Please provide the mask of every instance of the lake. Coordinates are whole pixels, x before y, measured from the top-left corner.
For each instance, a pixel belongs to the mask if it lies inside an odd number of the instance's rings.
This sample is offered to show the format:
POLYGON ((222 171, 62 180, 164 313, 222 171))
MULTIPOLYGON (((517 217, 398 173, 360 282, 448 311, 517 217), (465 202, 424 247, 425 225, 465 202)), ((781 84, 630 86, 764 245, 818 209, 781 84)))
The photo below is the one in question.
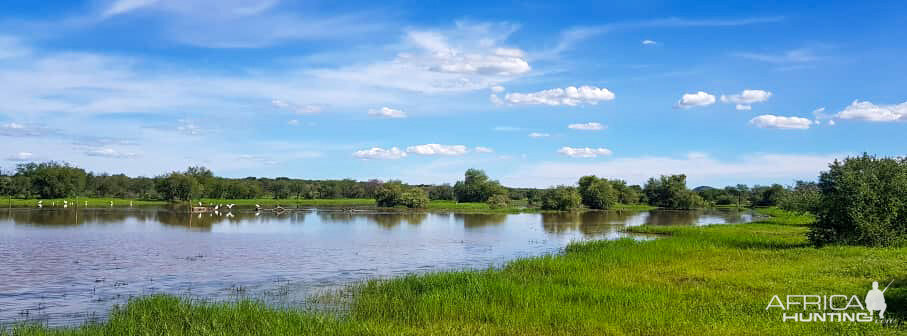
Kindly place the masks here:
POLYGON ((657 210, 640 212, 618 211, 571 213, 477 214, 442 212, 412 212, 362 208, 352 211, 336 208, 298 208, 282 213, 234 208, 230 213, 194 214, 170 207, 136 207, 84 209, 35 209, 17 208, 0 210, 0 324, 32 320, 54 326, 78 324, 105 317, 113 305, 125 303, 131 297, 161 293, 218 301, 252 297, 278 307, 306 307, 309 297, 361 281, 422 272, 493 267, 516 258, 558 253, 571 241, 620 238, 651 239, 622 232, 623 227, 643 225, 701 225, 747 222, 753 220, 752 212, 724 210, 684 211, 657 210))

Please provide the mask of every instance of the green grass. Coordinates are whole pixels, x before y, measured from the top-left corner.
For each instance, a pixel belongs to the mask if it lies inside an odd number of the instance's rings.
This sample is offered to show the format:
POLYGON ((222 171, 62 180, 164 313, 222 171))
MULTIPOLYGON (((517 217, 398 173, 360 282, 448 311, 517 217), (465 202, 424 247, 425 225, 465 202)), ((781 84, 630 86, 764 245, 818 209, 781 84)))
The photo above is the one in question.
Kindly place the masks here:
POLYGON ((516 260, 499 269, 436 273, 370 281, 352 287, 353 297, 345 315, 269 309, 257 303, 215 304, 195 303, 163 295, 132 300, 125 308, 115 311, 108 322, 69 329, 50 329, 38 326, 19 327, 13 331, 22 335, 60 334, 65 335, 217 335, 230 334, 261 335, 447 335, 451 334, 510 335, 827 335, 849 334, 898 335, 907 333, 907 279, 906 248, 873 248, 842 246, 811 247, 803 236, 813 218, 772 209, 761 209, 774 217, 756 223, 699 227, 633 227, 633 231, 666 236, 650 241, 618 240, 570 244, 563 254, 516 260), (803 294, 842 294, 863 296, 872 281, 898 280, 885 294, 890 317, 900 320, 900 324, 885 326, 873 323, 781 323, 778 311, 765 311, 772 295, 803 294))

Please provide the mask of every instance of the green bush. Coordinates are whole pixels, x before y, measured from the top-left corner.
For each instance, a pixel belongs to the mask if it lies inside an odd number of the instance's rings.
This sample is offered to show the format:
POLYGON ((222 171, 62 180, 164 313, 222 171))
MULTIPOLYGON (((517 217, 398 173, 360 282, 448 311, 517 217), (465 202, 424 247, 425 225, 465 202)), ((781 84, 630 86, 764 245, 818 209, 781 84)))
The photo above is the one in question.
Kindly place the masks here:
POLYGON ((818 184, 814 182, 797 181, 795 186, 788 192, 783 195, 778 202, 778 206, 782 209, 790 211, 805 213, 806 212, 815 213, 817 210, 821 199, 821 195, 819 189, 818 184))
POLYGON ((686 175, 672 175, 668 176, 662 175, 658 179, 652 178, 649 179, 643 190, 650 205, 670 209, 692 209, 704 207, 707 203, 700 195, 686 188, 686 175))
POLYGON ((502 194, 497 194, 490 197, 487 202, 486 202, 491 209, 498 209, 505 208, 509 206, 510 201, 509 197, 502 194))
POLYGON ((551 210, 568 211, 577 209, 581 207, 581 197, 576 188, 565 186, 559 186, 548 190, 542 195, 542 209, 547 210, 551 210))
POLYGON ((617 201, 618 196, 612 187, 611 183, 607 180, 598 178, 593 175, 581 177, 578 182, 579 187, 578 191, 581 197, 582 204, 591 209, 610 209, 617 201))
POLYGON ((414 187, 408 187, 399 181, 390 181, 381 185, 376 191, 376 204, 380 207, 389 207, 404 206, 410 208, 426 208, 429 202, 428 195, 423 189, 414 187))
POLYGON ((821 194, 819 205, 815 210, 817 220, 811 228, 808 235, 812 242, 818 245, 829 243, 875 246, 887 246, 907 244, 907 160, 900 158, 878 158, 865 154, 860 157, 847 158, 843 162, 835 161, 829 166, 829 170, 820 175, 818 187, 821 194))

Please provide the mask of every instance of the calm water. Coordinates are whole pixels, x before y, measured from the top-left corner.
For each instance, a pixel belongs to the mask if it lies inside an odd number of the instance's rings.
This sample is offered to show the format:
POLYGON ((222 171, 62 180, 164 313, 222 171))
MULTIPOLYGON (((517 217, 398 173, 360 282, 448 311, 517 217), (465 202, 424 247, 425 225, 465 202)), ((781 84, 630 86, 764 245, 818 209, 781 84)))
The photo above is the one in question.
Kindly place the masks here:
POLYGON ((702 225, 752 221, 752 215, 746 212, 712 211, 589 212, 580 214, 461 214, 441 212, 415 213, 363 209, 351 212, 327 208, 298 209, 280 215, 268 212, 257 214, 251 209, 235 209, 229 214, 189 214, 169 208, 146 207, 98 209, 24 209, 0 210, 0 324, 28 320, 57 325, 70 325, 103 318, 113 305, 124 303, 131 297, 161 292, 210 300, 228 300, 248 296, 276 306, 303 306, 312 294, 371 278, 383 278, 407 273, 495 266, 515 258, 557 252, 571 241, 628 237, 620 230, 626 226, 649 225, 702 225))

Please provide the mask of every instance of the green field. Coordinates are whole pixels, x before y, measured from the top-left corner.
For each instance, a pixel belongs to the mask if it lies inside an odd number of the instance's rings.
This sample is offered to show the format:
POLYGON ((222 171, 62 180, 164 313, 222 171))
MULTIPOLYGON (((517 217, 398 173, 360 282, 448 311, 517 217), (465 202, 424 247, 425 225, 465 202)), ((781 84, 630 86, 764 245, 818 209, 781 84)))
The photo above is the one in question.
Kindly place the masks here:
POLYGON ((438 273, 372 281, 348 288, 353 297, 345 296, 340 301, 349 303, 343 314, 274 310, 253 302, 226 304, 204 304, 166 296, 143 297, 114 312, 107 323, 87 325, 72 329, 48 329, 40 326, 20 327, 13 332, 24 335, 55 334, 80 335, 215 335, 238 334, 256 335, 287 334, 342 335, 436 335, 459 334, 506 335, 808 335, 855 334, 893 335, 907 333, 907 263, 907 248, 874 248, 833 246, 818 248, 808 245, 803 235, 812 218, 773 210, 762 210, 775 216, 757 223, 700 227, 633 227, 636 232, 666 235, 663 239, 648 241, 621 240, 571 244, 564 254, 517 260, 500 269, 438 273), (885 294, 889 316, 901 322, 889 326, 872 323, 781 323, 778 312, 765 311, 772 295, 803 294, 833 294, 864 295, 871 280, 898 280, 885 294))
POLYGON ((0 199, 0 208, 9 205, 16 207, 36 207, 39 200, 42 201, 44 207, 62 207, 64 200, 68 201, 71 207, 84 207, 86 203, 88 207, 108 207, 112 201, 115 207, 129 206, 131 204, 135 206, 160 205, 166 205, 171 203, 166 201, 148 200, 141 200, 114 198, 96 198, 72 197, 74 198, 58 199, 0 199))

